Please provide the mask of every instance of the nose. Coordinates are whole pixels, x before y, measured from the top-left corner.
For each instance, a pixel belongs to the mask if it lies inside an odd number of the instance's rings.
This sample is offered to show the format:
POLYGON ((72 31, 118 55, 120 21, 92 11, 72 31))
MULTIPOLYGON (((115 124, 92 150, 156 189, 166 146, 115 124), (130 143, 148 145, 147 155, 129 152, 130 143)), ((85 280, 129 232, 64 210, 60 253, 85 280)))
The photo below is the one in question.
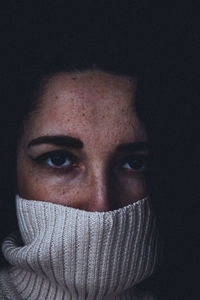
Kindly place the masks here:
POLYGON ((89 184, 90 196, 88 200, 89 200, 88 207, 89 211, 93 211, 104 212, 109 211, 111 208, 111 201, 109 193, 109 179, 107 173, 105 169, 96 167, 94 171, 92 173, 89 184))

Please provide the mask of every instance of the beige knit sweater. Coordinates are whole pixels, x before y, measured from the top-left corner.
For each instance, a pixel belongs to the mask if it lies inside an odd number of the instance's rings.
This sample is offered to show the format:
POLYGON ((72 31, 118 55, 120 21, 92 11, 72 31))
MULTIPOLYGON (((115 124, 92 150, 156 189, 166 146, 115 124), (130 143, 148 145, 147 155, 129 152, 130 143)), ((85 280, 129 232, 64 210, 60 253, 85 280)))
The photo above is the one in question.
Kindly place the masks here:
POLYGON ((114 300, 140 300, 156 299, 149 293, 139 294, 135 285, 150 276, 155 269, 159 259, 159 239, 155 218, 148 197, 131 205, 114 211, 104 212, 88 212, 46 202, 23 199, 17 196, 16 200, 20 237, 13 235, 9 236, 3 244, 3 252, 6 259, 10 263, 10 267, 0 272, 0 299, 11 299, 18 300, 22 299, 39 300, 114 300))

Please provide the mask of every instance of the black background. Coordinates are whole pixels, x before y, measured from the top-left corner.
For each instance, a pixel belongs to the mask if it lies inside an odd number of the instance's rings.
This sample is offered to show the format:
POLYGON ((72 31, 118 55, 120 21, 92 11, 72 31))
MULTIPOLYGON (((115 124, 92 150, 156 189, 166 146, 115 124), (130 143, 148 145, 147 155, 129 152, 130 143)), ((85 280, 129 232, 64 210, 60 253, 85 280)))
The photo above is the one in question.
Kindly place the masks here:
POLYGON ((61 38, 58 43, 57 34, 68 18, 72 31, 76 32, 76 38, 68 32, 70 41, 76 45, 81 44, 81 49, 76 47, 77 55, 82 51, 88 55, 92 55, 86 40, 92 42, 94 48, 100 45, 94 33, 89 28, 87 36, 82 35, 82 23, 87 24, 95 23, 102 35, 102 43, 107 45, 107 51, 102 47, 99 51, 109 58, 118 59, 121 52, 123 59, 131 57, 131 51, 142 49, 138 59, 145 69, 145 74, 141 89, 141 95, 144 99, 145 112, 144 117, 150 133, 155 132, 152 136, 152 144, 154 148, 154 159, 155 163, 152 175, 155 181, 153 191, 155 198, 160 199, 155 204, 161 229, 166 240, 165 249, 165 260, 161 271, 157 276, 163 279, 152 282, 161 295, 159 299, 200 299, 199 278, 200 213, 199 196, 199 155, 200 145, 199 141, 200 89, 199 85, 200 65, 199 60, 200 51, 199 2, 159 1, 120 1, 88 1, 74 2, 66 1, 14 1, 1 1, 1 112, 0 129, 2 142, 0 147, 1 175, 0 187, 1 191, 0 217, 1 241, 16 225, 16 220, 14 216, 14 204, 8 201, 14 197, 15 192, 12 188, 15 180, 12 174, 15 164, 13 142, 16 138, 14 132, 16 115, 20 112, 19 100, 15 96, 15 92, 18 81, 17 74, 22 74, 31 60, 35 59, 35 69, 40 57, 51 56, 50 52, 45 53, 45 45, 54 45, 53 50, 56 54, 62 46, 61 38), (66 17, 63 16, 63 3, 67 4, 66 17), (75 39, 80 39, 78 44, 75 39), (21 65, 22 71, 18 72, 21 65))

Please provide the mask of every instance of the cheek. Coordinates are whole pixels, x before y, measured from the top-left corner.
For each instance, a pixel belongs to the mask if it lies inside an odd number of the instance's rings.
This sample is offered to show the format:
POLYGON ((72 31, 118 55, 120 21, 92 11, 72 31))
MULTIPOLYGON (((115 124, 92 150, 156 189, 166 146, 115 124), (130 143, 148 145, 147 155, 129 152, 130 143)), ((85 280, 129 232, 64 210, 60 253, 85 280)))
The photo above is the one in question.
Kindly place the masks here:
MULTIPOLYGON (((34 174, 32 171, 32 177, 24 172, 19 174, 18 183, 19 181, 19 188, 18 192, 23 198, 35 200, 45 201, 70 206, 76 208, 83 209, 87 210, 93 200, 91 197, 92 193, 91 194, 92 187, 88 186, 81 182, 81 180, 76 179, 72 182, 69 183, 66 179, 56 180, 45 178, 39 174, 34 174)), ((147 182, 145 176, 137 176, 137 178, 118 178, 110 181, 108 192, 108 200, 110 204, 111 209, 116 209, 133 203, 136 201, 140 200, 146 196, 148 192, 147 189, 147 182)))
POLYGON ((110 188, 113 199, 114 202, 118 201, 118 206, 120 207, 131 204, 147 196, 148 192, 148 188, 147 179, 144 173, 140 175, 132 176, 120 177, 115 179, 117 180, 112 180, 111 184, 111 188, 110 188))
POLYGON ((24 168, 23 172, 18 173, 18 192, 23 198, 35 200, 45 201, 68 205, 72 203, 73 199, 77 199, 79 195, 78 190, 73 184, 70 185, 68 181, 57 179, 52 178, 47 176, 43 176, 42 173, 38 173, 33 170, 28 172, 24 168))
POLYGON ((81 180, 77 177, 72 179, 67 176, 60 177, 56 176, 48 175, 42 170, 38 171, 37 168, 32 167, 28 164, 22 163, 20 164, 20 168, 18 168, 17 176, 18 182, 18 192, 20 196, 26 199, 43 201, 55 203, 70 206, 76 208, 84 208, 88 199, 88 191, 86 191, 81 184, 81 180))

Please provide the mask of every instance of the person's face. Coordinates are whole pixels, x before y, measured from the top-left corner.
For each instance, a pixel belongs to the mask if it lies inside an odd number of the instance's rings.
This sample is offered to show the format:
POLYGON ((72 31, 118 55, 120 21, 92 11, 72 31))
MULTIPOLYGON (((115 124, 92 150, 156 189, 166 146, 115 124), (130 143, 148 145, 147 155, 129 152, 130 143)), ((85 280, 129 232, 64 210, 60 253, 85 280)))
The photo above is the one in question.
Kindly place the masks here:
POLYGON ((136 80, 123 76, 119 76, 100 71, 89 71, 85 72, 57 74, 47 81, 38 102, 36 110, 32 112, 30 118, 23 123, 23 128, 19 142, 17 158, 17 171, 18 191, 19 195, 25 198, 52 202, 89 211, 106 211, 120 208, 143 198, 147 194, 146 171, 146 160, 148 152, 146 133, 136 114, 134 103, 136 91, 136 80))

